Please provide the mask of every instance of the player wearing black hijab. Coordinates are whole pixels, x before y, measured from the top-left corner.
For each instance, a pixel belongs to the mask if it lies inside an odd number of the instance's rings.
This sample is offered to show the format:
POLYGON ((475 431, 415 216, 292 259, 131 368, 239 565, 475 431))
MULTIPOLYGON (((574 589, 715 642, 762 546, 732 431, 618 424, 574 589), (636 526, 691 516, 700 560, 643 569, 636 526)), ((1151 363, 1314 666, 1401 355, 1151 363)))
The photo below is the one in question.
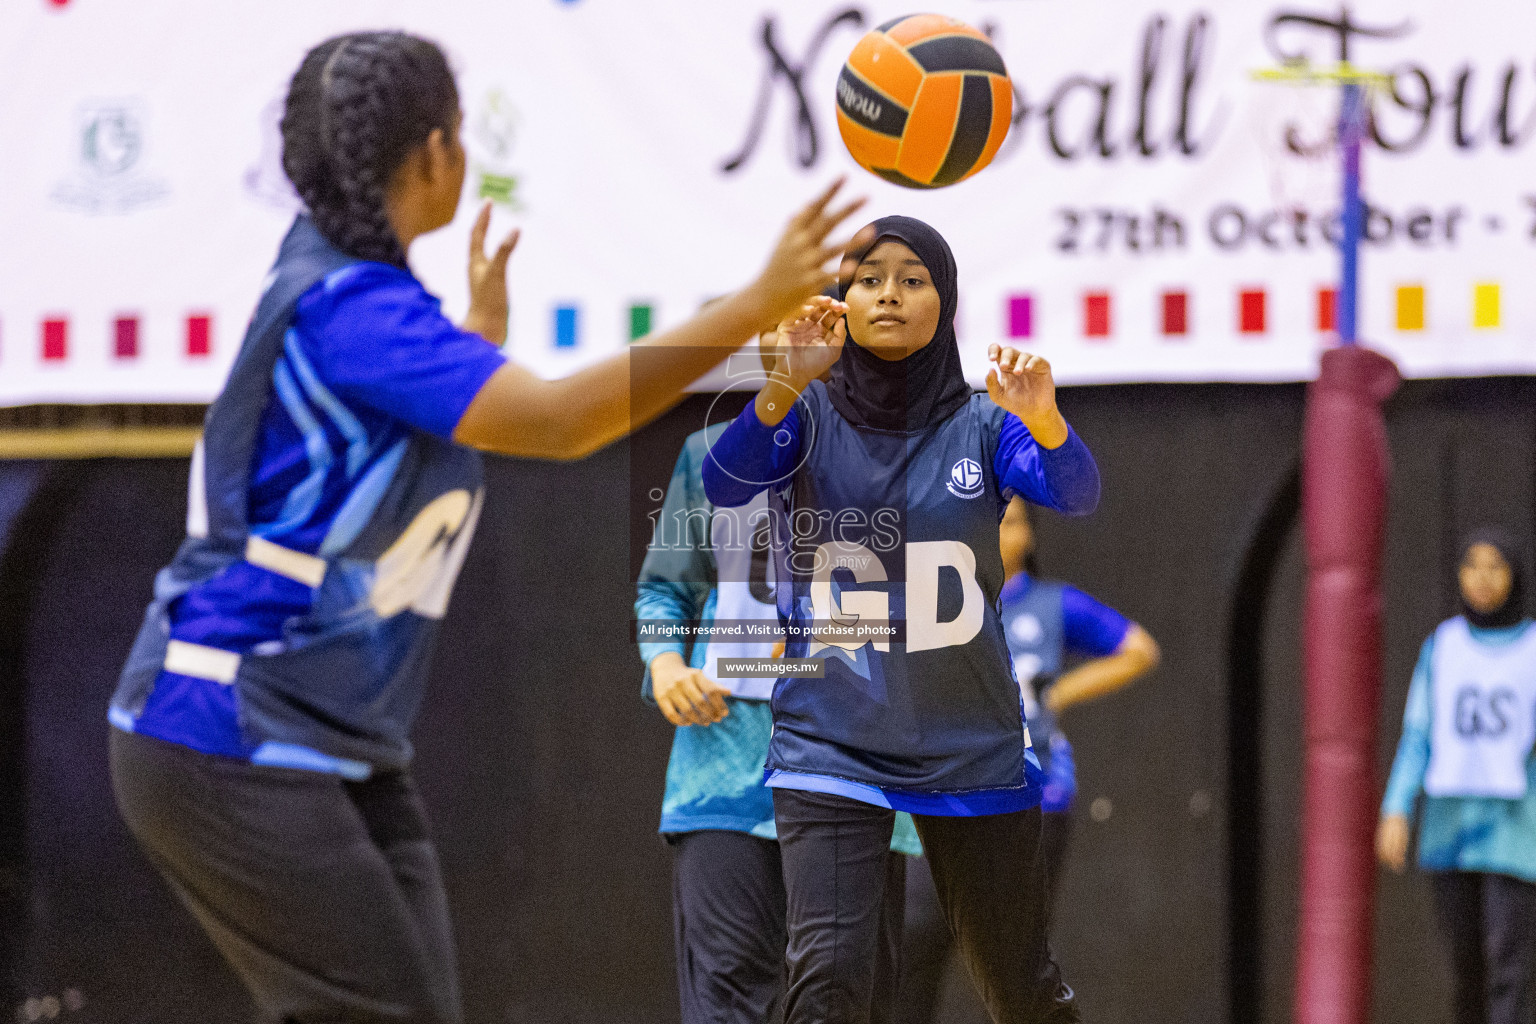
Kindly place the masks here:
POLYGON ((1455 585, 1460 614, 1440 624, 1424 645, 1409 689, 1402 734, 1384 799, 1376 846, 1379 859, 1393 871, 1405 870, 1414 806, 1419 808, 1418 862, 1431 879, 1437 917, 1451 953, 1456 1024, 1527 1024, 1536 1018, 1536 756, 1536 630, 1527 616, 1523 580, 1526 564, 1522 546, 1505 530, 1486 526, 1471 533, 1460 548, 1455 585))
POLYGON ((992 1016, 998 1022, 1075 1021, 1078 1013, 1048 949, 1039 808, 1042 785, 996 605, 1004 577, 998 547, 998 520, 1014 494, 1074 516, 1092 512, 1100 483, 1092 457, 1058 412, 1049 365, 1038 357, 993 345, 987 397, 973 394, 963 375, 954 329, 958 279, 953 254, 939 233, 913 218, 888 216, 862 229, 841 264, 839 300, 813 299, 798 322, 781 324, 782 370, 719 438, 703 470, 706 495, 719 506, 737 506, 766 488, 775 514, 779 612, 790 636, 786 657, 807 659, 802 673, 781 676, 772 695, 774 729, 768 761, 789 901, 787 1024, 866 1021, 886 861, 895 811, 913 813, 958 948, 992 1016))

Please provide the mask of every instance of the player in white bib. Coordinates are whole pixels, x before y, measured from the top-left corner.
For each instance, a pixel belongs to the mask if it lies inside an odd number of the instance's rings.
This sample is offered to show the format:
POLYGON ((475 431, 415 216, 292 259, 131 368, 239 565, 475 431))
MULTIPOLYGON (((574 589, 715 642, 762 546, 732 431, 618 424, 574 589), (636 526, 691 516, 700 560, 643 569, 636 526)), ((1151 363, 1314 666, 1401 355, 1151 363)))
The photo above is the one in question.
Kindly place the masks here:
POLYGON ((1405 869, 1414 803, 1423 795, 1419 837, 1419 866, 1432 875, 1437 915, 1452 951, 1456 1024, 1530 1024, 1536 1017, 1536 763, 1531 756, 1536 734, 1536 630, 1525 613, 1520 548, 1503 529, 1485 528, 1474 532, 1463 546, 1458 572, 1461 614, 1440 624, 1424 645, 1410 686, 1402 735, 1384 800, 1377 840, 1378 859, 1396 872, 1405 869))

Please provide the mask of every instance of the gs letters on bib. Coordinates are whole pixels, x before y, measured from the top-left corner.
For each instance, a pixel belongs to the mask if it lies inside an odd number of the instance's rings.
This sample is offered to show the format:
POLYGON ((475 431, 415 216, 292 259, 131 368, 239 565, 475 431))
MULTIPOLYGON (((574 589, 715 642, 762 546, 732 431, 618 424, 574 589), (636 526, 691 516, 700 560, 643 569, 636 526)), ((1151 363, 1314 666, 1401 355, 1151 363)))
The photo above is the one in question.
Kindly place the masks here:
POLYGON ((1525 796, 1528 783, 1527 763, 1536 740, 1536 629, 1528 627, 1509 643, 1496 646, 1476 641, 1464 616, 1443 622, 1434 635, 1431 657, 1433 722, 1430 761, 1425 779, 1425 791, 1432 796, 1481 797, 1517 800, 1525 796))

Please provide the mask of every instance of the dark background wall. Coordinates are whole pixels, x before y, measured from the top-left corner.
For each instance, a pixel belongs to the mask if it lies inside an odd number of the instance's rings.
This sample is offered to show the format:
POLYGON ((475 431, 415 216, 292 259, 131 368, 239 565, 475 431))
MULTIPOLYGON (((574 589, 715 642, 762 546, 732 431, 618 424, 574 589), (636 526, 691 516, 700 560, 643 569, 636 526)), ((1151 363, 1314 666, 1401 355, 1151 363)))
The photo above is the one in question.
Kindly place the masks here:
MULTIPOLYGON (((1304 392, 1299 386, 1106 386, 1069 390, 1062 404, 1101 462, 1106 494, 1098 515, 1084 522, 1037 515, 1043 567, 1137 617, 1164 646, 1164 667, 1132 690, 1073 714, 1069 722, 1081 769, 1078 825, 1055 928, 1058 952, 1091 1020, 1111 1024, 1288 1020, 1299 799, 1299 626, 1303 576, 1294 479, 1304 392)), ((703 423, 710 401, 697 397, 632 440, 572 466, 491 460, 487 509, 442 634, 429 701, 418 729, 418 773, 431 806, 453 900, 470 1019, 499 1022, 657 1022, 677 1019, 671 956, 669 853, 654 832, 671 727, 638 700, 639 661, 629 640, 635 545, 644 541, 646 492, 665 483, 683 436, 703 423)), ((235 980, 133 847, 112 809, 105 765, 105 704, 157 570, 182 535, 184 461, 104 461, 0 464, 0 992, 0 1020, 25 998, 58 997, 65 1021, 164 1024, 247 1019, 250 1011, 235 980)), ((1395 475, 1387 558, 1386 704, 1379 751, 1385 777, 1416 649, 1449 610, 1448 567, 1460 531, 1491 519, 1530 533, 1536 520, 1536 382, 1521 379, 1410 383, 1388 409, 1395 475)), ((1378 912, 1377 1021, 1429 1024, 1447 1018, 1447 988, 1421 877, 1382 879, 1378 912)), ((714 415, 734 413, 740 397, 723 400, 714 415)))

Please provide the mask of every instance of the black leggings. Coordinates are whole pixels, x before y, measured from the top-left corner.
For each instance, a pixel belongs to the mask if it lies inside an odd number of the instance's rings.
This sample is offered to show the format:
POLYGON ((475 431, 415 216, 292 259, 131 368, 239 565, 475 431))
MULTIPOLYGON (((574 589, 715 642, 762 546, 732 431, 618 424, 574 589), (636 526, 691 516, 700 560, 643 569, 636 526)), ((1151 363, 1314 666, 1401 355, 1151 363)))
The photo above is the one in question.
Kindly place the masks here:
MULTIPOLYGON (((901 978, 896 1019, 899 1024, 936 1024, 941 985, 954 947, 954 936, 944 915, 930 871, 924 859, 912 857, 908 867, 905 910, 905 926, 901 954, 901 978)), ((1053 915, 1072 829, 1072 818, 1069 811, 1042 814, 1042 846, 1047 878, 1047 907, 1053 915)), ((965 1019, 982 1019, 985 1013, 978 1004, 965 1008, 969 1015, 965 1019)))
POLYGON ((1454 1019, 1458 1024, 1533 1024, 1536 1020, 1536 976, 1536 885, 1505 875, 1450 871, 1431 875, 1437 916, 1453 957, 1454 1019))
MULTIPOLYGON (((778 1024, 782 1019, 785 987, 786 897, 779 843, 740 832, 707 830, 668 836, 674 852, 674 927, 682 1024, 778 1024)), ((905 856, 892 852, 886 855, 888 875, 870 1012, 872 1024, 889 1024, 894 1020, 902 929, 905 856)))
MULTIPOLYGON (((787 891, 789 984, 785 1024, 865 1024, 875 979, 875 952, 887 877, 883 855, 891 839, 895 812, 834 795, 775 789, 774 802, 787 891)), ((977 817, 914 816, 943 910, 963 961, 995 1024, 1065 1024, 1079 1020, 1071 991, 1062 981, 1046 940, 1047 904, 1039 809, 977 817)))
POLYGON ((119 809, 143 849, 249 989, 265 1021, 298 1024, 459 1024, 462 1018, 454 949, 443 883, 420 798, 408 773, 381 773, 360 784, 317 772, 257 766, 113 729, 111 743, 112 776, 119 809))
POLYGON ((709 830, 668 835, 674 854, 673 902, 674 936, 682 1024, 768 1024, 780 1020, 784 983, 784 891, 778 843, 742 832, 709 830))

